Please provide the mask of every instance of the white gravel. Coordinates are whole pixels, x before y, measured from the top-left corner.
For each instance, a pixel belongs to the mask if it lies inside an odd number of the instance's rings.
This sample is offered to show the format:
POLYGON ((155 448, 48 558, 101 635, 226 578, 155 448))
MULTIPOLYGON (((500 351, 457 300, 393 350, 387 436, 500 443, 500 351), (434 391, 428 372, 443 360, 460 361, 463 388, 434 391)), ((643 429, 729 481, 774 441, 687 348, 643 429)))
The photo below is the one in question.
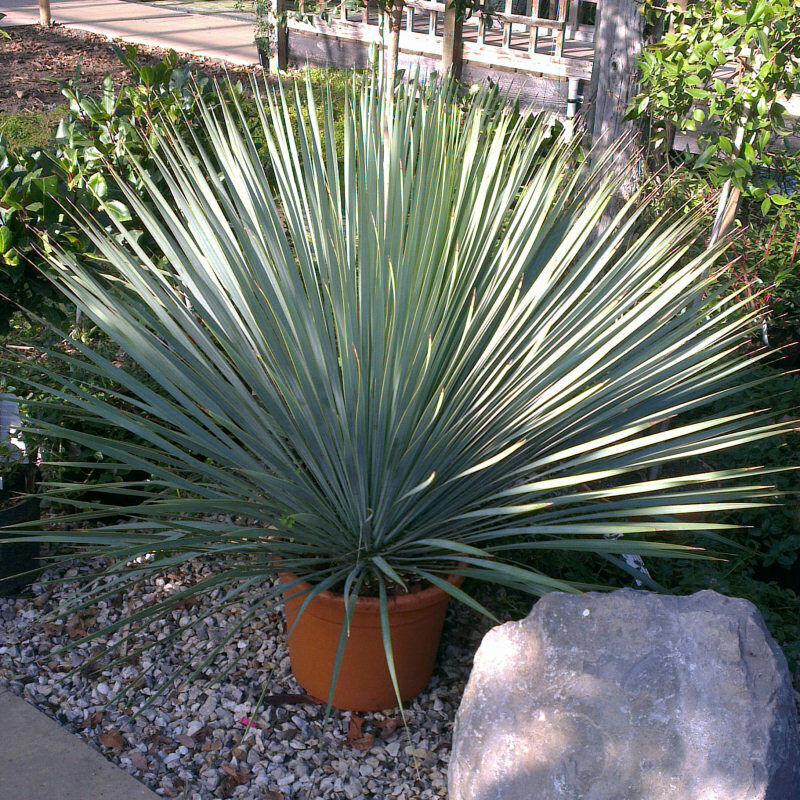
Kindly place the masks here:
MULTIPOLYGON (((220 640, 228 621, 260 596, 255 589, 240 604, 206 619, 174 640, 159 645, 131 663, 81 670, 65 678, 98 644, 91 643, 56 657, 52 652, 69 641, 68 621, 42 622, 42 617, 74 592, 75 584, 69 581, 57 584, 34 583, 30 598, 0 598, 0 686, 21 695, 163 796, 192 800, 214 800, 231 797, 264 800, 309 800, 313 798, 426 800, 446 797, 446 776, 453 720, 477 645, 489 624, 462 607, 450 608, 436 671, 427 691, 406 708, 407 730, 398 724, 398 712, 353 715, 336 711, 323 729, 323 707, 296 703, 265 706, 256 713, 256 705, 267 680, 266 696, 302 692, 291 675, 280 610, 273 611, 242 631, 216 663, 218 667, 245 650, 244 657, 223 681, 213 686, 202 680, 174 686, 134 719, 133 713, 171 671, 220 640), (114 699, 121 690, 137 682, 132 709, 114 699), (246 736, 246 719, 255 719, 246 736)), ((71 625, 90 631, 143 604, 156 602, 211 572, 198 563, 152 581, 132 593, 99 604, 71 625)), ((159 639, 203 614, 203 602, 172 612, 172 623, 159 626, 159 639)), ((47 572, 44 577, 72 577, 92 570, 92 564, 72 565, 47 572)))

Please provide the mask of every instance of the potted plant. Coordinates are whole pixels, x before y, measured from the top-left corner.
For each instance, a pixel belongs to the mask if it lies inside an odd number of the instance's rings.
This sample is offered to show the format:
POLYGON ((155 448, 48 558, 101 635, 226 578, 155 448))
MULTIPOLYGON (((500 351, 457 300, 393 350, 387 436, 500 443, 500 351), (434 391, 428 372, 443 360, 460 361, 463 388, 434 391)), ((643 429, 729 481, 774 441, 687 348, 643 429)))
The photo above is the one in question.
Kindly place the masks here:
MULTIPOLYGON (((305 582, 286 592, 285 610, 291 666, 296 679, 308 694, 320 700, 329 700, 334 707, 358 711, 374 711, 393 707, 397 698, 401 702, 411 700, 427 686, 433 671, 449 595, 436 585, 417 586, 406 592, 396 592, 385 599, 392 658, 387 660, 384 649, 380 598, 360 596, 349 610, 344 594, 326 590, 316 595, 298 618, 298 612, 313 586, 305 582), (348 632, 337 666, 339 643, 343 628, 348 632)), ((280 573, 283 584, 292 584, 297 577, 290 573, 280 573)), ((464 581, 460 575, 451 575, 448 580, 452 586, 457 587, 464 581)))
MULTIPOLYGON (((762 504, 772 491, 757 469, 705 472, 690 457, 785 432, 793 423, 774 423, 764 414, 713 415, 711 404, 746 387, 747 369, 757 357, 744 346, 755 322, 725 295, 697 304, 710 285, 708 270, 721 248, 687 258, 697 222, 692 216, 642 224, 647 203, 635 196, 596 237, 595 229, 620 183, 602 164, 582 168, 577 146, 558 136, 549 120, 523 115, 488 89, 462 98, 450 84, 412 82, 387 96, 373 78, 351 87, 342 113, 307 82, 305 101, 286 90, 255 95, 271 172, 265 170, 237 97, 221 98, 219 112, 203 109, 194 123, 203 149, 172 131, 159 143, 164 195, 142 169, 145 197, 121 185, 136 222, 157 245, 148 252, 120 221, 114 233, 84 217, 79 222, 98 250, 90 262, 54 245, 50 253, 58 287, 152 378, 153 387, 79 342, 86 370, 60 381, 57 394, 87 418, 131 435, 110 437, 39 423, 36 431, 85 445, 149 474, 131 525, 91 525, 100 508, 87 508, 87 529, 58 533, 107 556, 117 590, 200 557, 216 564, 216 573, 147 610, 152 625, 192 595, 222 609, 256 585, 261 598, 230 621, 224 638, 186 667, 202 673, 251 620, 285 601, 290 646, 300 684, 337 705, 364 708, 390 704, 387 696, 352 697, 348 667, 381 664, 395 702, 406 699, 426 681, 447 597, 489 613, 458 581, 463 577, 538 594, 582 589, 547 574, 547 552, 578 551, 624 565, 622 554, 697 557, 667 539, 674 531, 717 531, 725 525, 674 518, 681 511, 715 512, 762 504), (315 633, 320 674, 310 678, 293 643, 311 617, 325 617, 325 634, 315 633), (404 606, 416 593, 432 599, 421 632, 404 632, 404 606), (412 681, 400 661, 424 646, 428 653, 412 681), (89 389, 97 375, 113 379, 115 392, 98 398, 89 389), (666 478, 646 479, 654 464, 672 464, 666 478), (350 646, 364 638, 369 653, 350 656, 350 646), (514 560, 519 552, 542 555, 537 562, 514 560)), ((79 595, 83 604, 107 591, 101 577, 79 595)))
POLYGON ((279 41, 279 36, 284 34, 279 34, 279 27, 285 24, 286 11, 282 11, 280 15, 276 16, 272 0, 255 0, 254 10, 255 14, 255 24, 254 39, 261 67, 270 72, 277 74, 280 64, 285 58, 285 51, 279 59, 278 49, 283 45, 279 41))
MULTIPOLYGON (((0 394, 0 530, 39 518, 40 510, 39 497, 30 496, 36 492, 37 476, 37 466, 34 458, 26 457, 24 445, 17 436, 20 423, 17 400, 12 394, 0 394)), ((28 573, 39 566, 40 546, 38 542, 26 542, 13 545, 0 541, 0 595, 12 595, 17 593, 29 583, 28 573)))

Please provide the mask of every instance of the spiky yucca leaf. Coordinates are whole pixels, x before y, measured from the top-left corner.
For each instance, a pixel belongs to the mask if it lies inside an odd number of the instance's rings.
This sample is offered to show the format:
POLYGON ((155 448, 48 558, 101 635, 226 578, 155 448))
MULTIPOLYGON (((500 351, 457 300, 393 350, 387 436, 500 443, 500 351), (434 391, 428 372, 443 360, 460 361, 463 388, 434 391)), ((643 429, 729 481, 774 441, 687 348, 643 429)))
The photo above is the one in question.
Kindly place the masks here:
MULTIPOLYGON (((170 190, 162 196, 152 182, 146 199, 126 190, 128 201, 164 257, 154 259, 121 227, 117 237, 82 218, 106 268, 55 249, 59 285, 154 381, 157 391, 76 341, 84 379, 68 380, 52 395, 84 417, 131 433, 124 441, 29 421, 38 434, 65 437, 152 476, 130 490, 141 493, 130 522, 29 535, 76 543, 113 557, 106 580, 92 584, 76 602, 89 603, 195 558, 222 562, 219 574, 115 625, 148 626, 188 596, 226 587, 208 613, 263 584, 263 600, 230 626, 230 636, 279 597, 265 580, 279 563, 315 587, 386 597, 387 588, 425 580, 480 608, 470 597, 441 578, 458 567, 467 576, 536 593, 577 588, 505 557, 518 550, 579 551, 618 560, 621 553, 690 557, 695 551, 642 539, 644 534, 724 530, 725 524, 687 520, 675 514, 734 510, 766 502, 774 492, 760 469, 699 472, 692 458, 780 433, 789 427, 749 411, 705 418, 697 410, 746 387, 753 356, 741 349, 752 323, 736 297, 712 297, 698 313, 695 300, 710 289, 707 269, 719 251, 688 257, 695 219, 643 224, 644 199, 635 197, 599 237, 593 235, 618 181, 578 169, 574 146, 551 136, 547 121, 520 117, 487 91, 462 104, 451 87, 420 83, 398 90, 388 109, 383 93, 370 83, 350 91, 344 111, 344 152, 334 149, 334 109, 329 97, 318 110, 311 89, 255 95, 275 181, 273 190, 236 99, 224 98, 219 114, 203 111, 194 142, 166 135, 155 158, 170 190), (117 397, 97 399, 90 376, 119 385, 117 397), (646 479, 653 466, 669 467, 661 478, 646 479), (389 120, 388 150, 380 127, 385 114, 389 120)), ((191 666, 200 672, 217 656, 218 649, 191 666)), ((70 487, 57 487, 51 496, 69 499, 70 487)), ((85 502, 84 520, 103 511, 85 502)))

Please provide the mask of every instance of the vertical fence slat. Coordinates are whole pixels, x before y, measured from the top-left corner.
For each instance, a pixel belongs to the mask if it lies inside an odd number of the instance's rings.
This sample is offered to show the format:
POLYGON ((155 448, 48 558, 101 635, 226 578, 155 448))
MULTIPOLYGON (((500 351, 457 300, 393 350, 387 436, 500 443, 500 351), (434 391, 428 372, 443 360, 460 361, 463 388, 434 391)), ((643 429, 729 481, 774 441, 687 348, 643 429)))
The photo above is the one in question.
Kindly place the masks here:
MULTIPOLYGON (((512 23, 505 21, 503 22, 502 45, 503 49, 510 49, 511 45, 512 29, 512 23)), ((505 0, 504 11, 507 15, 513 13, 513 0, 505 0)))
POLYGON ((428 34, 431 38, 436 36, 437 20, 437 13, 434 11, 429 11, 429 19, 428 34))
POLYGON ((477 44, 485 44, 485 21, 483 13, 483 9, 482 7, 478 14, 477 37, 477 44))
POLYGON ((414 21, 414 8, 406 6, 405 12, 406 18, 406 30, 413 33, 414 21))
POLYGON ((567 25, 567 35, 569 39, 575 39, 577 34, 579 21, 579 8, 580 4, 579 0, 567 0, 568 4, 567 25))
POLYGON ((341 20, 346 21, 347 19, 347 11, 346 0, 342 0, 344 1, 340 3, 339 10, 339 15, 341 20))
POLYGON ((563 57, 564 35, 565 32, 567 4, 568 0, 558 0, 557 13, 556 19, 559 24, 559 28, 556 32, 555 39, 555 44, 553 57, 559 59, 563 57))
MULTIPOLYGON (((539 31, 538 26, 534 25, 529 27, 529 47, 528 49, 529 55, 535 55, 538 43, 539 31)), ((526 9, 526 15, 538 18, 540 17, 540 0, 529 0, 526 9)))

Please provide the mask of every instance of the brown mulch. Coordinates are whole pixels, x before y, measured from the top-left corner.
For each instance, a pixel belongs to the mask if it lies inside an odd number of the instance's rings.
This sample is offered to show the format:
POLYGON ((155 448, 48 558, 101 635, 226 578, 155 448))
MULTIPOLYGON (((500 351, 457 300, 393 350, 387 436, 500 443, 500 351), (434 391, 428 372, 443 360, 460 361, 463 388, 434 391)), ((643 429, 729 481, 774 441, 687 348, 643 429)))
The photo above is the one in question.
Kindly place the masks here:
MULTIPOLYGON (((57 26, 47 29, 36 26, 21 26, 4 29, 11 35, 10 39, 0 38, 0 110, 5 112, 40 111, 66 104, 57 81, 70 79, 80 66, 80 85, 83 90, 96 90, 107 73, 112 74, 118 86, 130 77, 130 72, 122 67, 111 47, 115 43, 121 47, 127 46, 122 42, 115 42, 98 35, 57 26)), ((226 71, 233 76, 243 77, 258 69, 229 65, 217 60, 180 56, 183 63, 191 62, 208 74, 221 77, 226 71)), ((168 52, 160 48, 140 46, 139 53, 144 61, 155 62, 168 52)))

